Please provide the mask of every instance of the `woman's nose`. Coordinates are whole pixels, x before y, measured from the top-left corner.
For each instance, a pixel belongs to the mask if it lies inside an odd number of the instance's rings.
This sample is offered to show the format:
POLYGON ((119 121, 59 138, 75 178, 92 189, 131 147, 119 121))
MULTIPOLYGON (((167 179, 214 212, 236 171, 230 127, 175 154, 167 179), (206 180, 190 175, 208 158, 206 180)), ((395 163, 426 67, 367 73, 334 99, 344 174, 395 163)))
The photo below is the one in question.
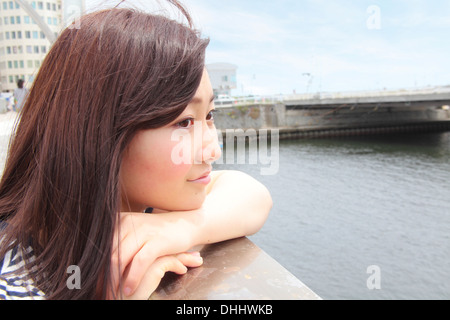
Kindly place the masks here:
POLYGON ((201 147, 198 154, 199 158, 195 160, 199 160, 203 163, 204 162, 209 164, 215 162, 221 157, 222 153, 220 146, 218 142, 218 134, 216 129, 214 125, 211 126, 207 124, 201 126, 202 130, 201 135, 202 139, 201 143, 201 147))

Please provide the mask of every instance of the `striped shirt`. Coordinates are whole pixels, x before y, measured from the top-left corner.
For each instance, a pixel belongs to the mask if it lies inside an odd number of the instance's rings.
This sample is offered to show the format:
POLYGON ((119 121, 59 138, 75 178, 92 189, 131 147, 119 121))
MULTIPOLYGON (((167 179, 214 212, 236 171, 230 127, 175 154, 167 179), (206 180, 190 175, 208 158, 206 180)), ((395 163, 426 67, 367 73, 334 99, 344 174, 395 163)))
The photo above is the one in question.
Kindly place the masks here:
POLYGON ((35 286, 33 281, 26 273, 18 274, 17 271, 25 265, 25 260, 32 261, 34 257, 33 249, 30 247, 24 250, 19 245, 6 253, 4 257, 0 261, 0 300, 16 300, 20 299, 35 300, 41 300, 45 299, 44 293, 35 286))

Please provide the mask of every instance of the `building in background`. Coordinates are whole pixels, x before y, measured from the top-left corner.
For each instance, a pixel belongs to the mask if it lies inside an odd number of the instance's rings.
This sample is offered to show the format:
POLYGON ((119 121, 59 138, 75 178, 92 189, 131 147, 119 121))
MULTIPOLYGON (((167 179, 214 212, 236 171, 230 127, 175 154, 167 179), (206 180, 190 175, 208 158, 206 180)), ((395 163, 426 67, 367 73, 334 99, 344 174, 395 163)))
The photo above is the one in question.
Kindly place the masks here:
POLYGON ((237 66, 227 63, 215 63, 206 65, 206 68, 209 74, 211 82, 215 96, 226 95, 231 96, 231 90, 237 88, 236 74, 237 66))
POLYGON ((8 0, 0 0, 0 91, 7 91, 12 92, 17 86, 17 80, 24 79, 26 87, 30 87, 39 68, 54 40, 65 27, 73 22, 73 27, 77 27, 76 19, 84 12, 85 6, 85 0, 48 0, 38 1, 22 0, 18 1, 8 0))

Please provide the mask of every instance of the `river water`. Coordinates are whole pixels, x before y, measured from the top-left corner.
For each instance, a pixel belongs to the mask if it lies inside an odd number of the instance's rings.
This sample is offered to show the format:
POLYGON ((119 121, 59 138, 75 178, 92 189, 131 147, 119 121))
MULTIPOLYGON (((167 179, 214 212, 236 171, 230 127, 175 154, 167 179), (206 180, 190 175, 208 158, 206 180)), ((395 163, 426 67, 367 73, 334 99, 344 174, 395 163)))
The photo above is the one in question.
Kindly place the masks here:
POLYGON ((234 169, 246 172, 265 184, 271 192, 274 202, 274 207, 268 220, 260 232, 251 237, 253 241, 324 299, 450 299, 450 132, 440 133, 403 134, 381 136, 281 141, 279 147, 279 170, 277 174, 268 176, 261 175, 259 164, 228 164, 214 165, 218 169, 234 169))

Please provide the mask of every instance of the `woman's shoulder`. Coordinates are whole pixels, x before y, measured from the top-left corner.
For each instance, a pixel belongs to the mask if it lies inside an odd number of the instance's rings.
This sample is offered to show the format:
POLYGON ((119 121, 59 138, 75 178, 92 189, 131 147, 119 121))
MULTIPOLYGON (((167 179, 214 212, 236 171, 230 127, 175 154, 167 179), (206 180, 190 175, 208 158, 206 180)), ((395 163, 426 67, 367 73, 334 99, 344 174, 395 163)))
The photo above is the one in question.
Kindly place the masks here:
POLYGON ((20 246, 17 246, 5 253, 4 257, 0 257, 0 300, 34 299, 44 299, 45 297, 44 293, 35 286, 33 281, 23 269, 26 261, 35 258, 31 246, 26 249, 21 249, 20 246))

